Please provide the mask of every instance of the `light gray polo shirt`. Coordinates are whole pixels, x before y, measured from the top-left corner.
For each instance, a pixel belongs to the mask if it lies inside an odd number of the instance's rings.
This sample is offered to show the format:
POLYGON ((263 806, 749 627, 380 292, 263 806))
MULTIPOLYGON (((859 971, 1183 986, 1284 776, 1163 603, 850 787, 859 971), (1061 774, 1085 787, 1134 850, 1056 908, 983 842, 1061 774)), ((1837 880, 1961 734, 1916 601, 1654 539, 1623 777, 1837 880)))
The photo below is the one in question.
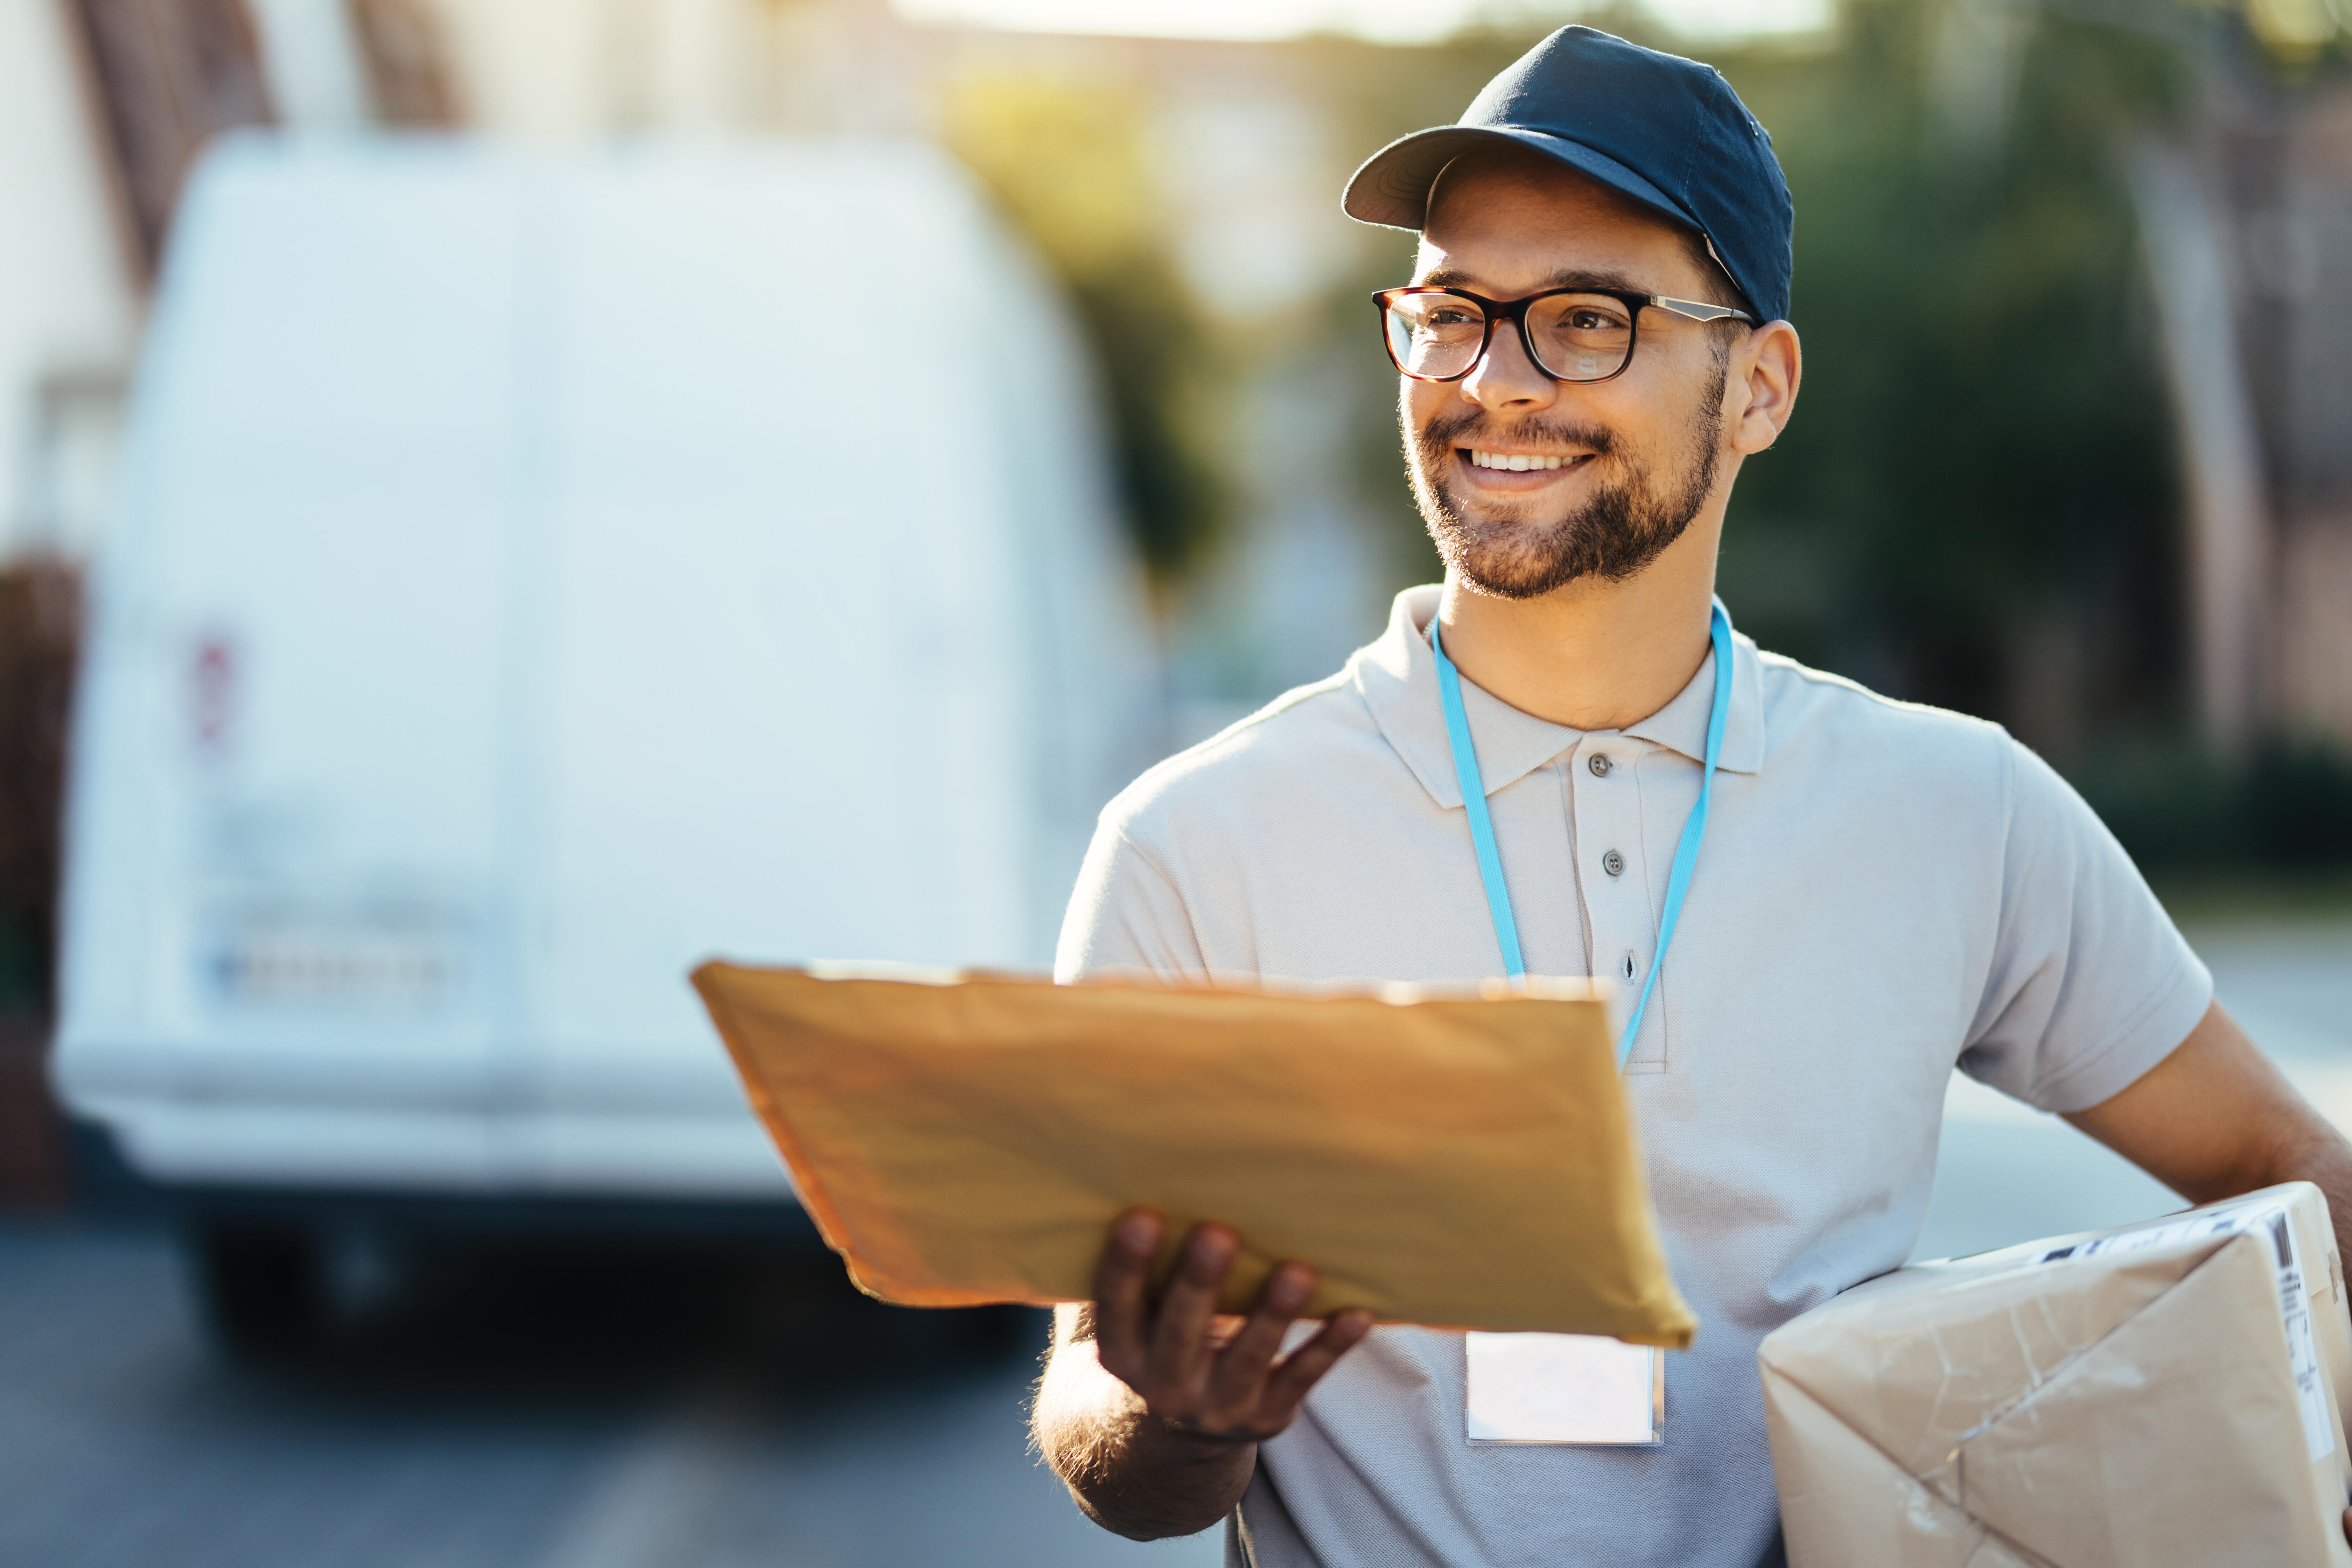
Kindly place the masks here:
MULTIPOLYGON (((1293 1427, 1268 1444, 1228 1542, 1229 1558, 1279 1568, 1635 1564, 1742 1568, 1778 1560, 1777 1513, 1754 1354, 1760 1337, 1792 1316, 1906 1260, 1928 1204, 1946 1083, 1953 1067, 2051 1111, 2084 1110, 2126 1088, 2184 1038, 2209 1005, 2211 982, 2112 837, 2054 772, 1993 724, 1883 698, 1736 639, 1730 708, 1705 846, 1627 1077, 1673 1272, 1701 1321, 1694 1348, 1668 1357, 1662 1447, 1469 1447, 1465 1438, 1465 1353, 1460 1335, 1393 1325, 1378 1330, 1318 1385, 1293 1427)), ((1106 808, 1067 916, 1056 967, 1062 979, 1124 971, 1192 978, 1463 982, 1501 968, 1448 747, 1426 627, 1439 592, 1425 586, 1399 595, 1387 632, 1328 680, 1301 689, 1145 774, 1106 808)), ((1579 732, 1521 713, 1465 680, 1464 694, 1529 971, 1638 984, 1652 957, 1668 868, 1697 784, 1714 678, 1712 654, 1673 702, 1623 731, 1579 732)))

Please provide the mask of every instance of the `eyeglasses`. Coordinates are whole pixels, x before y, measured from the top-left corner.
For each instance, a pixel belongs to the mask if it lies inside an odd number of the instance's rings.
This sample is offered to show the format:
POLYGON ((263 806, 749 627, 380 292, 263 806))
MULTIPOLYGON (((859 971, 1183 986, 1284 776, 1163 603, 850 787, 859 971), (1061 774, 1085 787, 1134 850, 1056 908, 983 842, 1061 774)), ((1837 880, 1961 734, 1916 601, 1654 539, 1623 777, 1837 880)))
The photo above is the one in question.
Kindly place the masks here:
POLYGON ((1494 300, 1464 289, 1442 287, 1404 287, 1376 291, 1372 297, 1382 317, 1384 339, 1391 359, 1403 374, 1422 381, 1448 382, 1466 376, 1486 355, 1497 323, 1516 321, 1529 361, 1557 380, 1574 383, 1603 382, 1621 374, 1633 360, 1641 309, 1652 306, 1701 323, 1733 318, 1754 326, 1755 319, 1746 311, 1716 304, 1632 292, 1589 289, 1549 289, 1510 301, 1494 300))

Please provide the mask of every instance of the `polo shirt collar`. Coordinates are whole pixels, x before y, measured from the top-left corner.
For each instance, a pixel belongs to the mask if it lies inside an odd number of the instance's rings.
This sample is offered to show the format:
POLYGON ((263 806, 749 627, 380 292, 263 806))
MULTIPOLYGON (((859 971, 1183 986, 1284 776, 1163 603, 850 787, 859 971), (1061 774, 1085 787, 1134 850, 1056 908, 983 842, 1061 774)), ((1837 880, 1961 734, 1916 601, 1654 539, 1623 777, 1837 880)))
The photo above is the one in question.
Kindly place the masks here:
MULTIPOLYGON (((1463 805, 1445 729, 1435 662, 1424 631, 1438 607, 1443 588, 1433 584, 1409 588, 1396 596, 1387 630, 1350 659, 1350 677, 1388 741, 1436 802, 1448 810, 1463 805)), ((1585 732, 1538 719, 1507 704, 1465 678, 1460 686, 1485 787, 1489 796, 1579 744, 1585 732)), ((1760 669, 1755 643, 1734 631, 1732 699, 1717 766, 1728 773, 1759 772, 1764 752, 1760 669)), ((1622 731, 1702 762, 1713 691, 1714 656, 1711 648, 1686 686, 1661 710, 1622 731)))

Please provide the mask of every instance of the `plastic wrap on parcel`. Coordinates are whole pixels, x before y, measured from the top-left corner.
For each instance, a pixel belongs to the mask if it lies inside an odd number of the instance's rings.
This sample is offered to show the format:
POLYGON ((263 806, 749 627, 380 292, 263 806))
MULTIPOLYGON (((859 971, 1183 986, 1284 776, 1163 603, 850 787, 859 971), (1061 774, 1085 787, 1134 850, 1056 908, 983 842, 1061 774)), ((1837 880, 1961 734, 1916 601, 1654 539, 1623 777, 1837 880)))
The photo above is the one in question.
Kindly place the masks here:
POLYGON ((2340 1414, 2352 1389, 2352 1324, 2326 1202, 2316 1187, 2298 1182, 2137 1226, 1908 1267, 1858 1287, 1767 1336, 1759 1351, 1769 1436, 1791 1568, 2343 1568, 2352 1563, 2340 1520, 2352 1474, 2340 1414))
POLYGON ((1171 1242, 1199 1218, 1230 1223, 1244 1245, 1223 1306, 1242 1310, 1276 1260, 1292 1257, 1315 1265, 1320 1282, 1309 1315, 1358 1305, 1383 1319, 1444 1327, 1599 1333, 1669 1347, 1687 1345, 1696 1321, 1675 1287, 1660 1244, 1602 1009, 1585 982, 1538 984, 1528 995, 1307 994, 956 974, 915 980, 709 963, 693 977, 811 1214, 861 1289, 887 1301, 938 1306, 1087 1300, 1110 1220, 1129 1205, 1150 1205, 1171 1220, 1171 1242))

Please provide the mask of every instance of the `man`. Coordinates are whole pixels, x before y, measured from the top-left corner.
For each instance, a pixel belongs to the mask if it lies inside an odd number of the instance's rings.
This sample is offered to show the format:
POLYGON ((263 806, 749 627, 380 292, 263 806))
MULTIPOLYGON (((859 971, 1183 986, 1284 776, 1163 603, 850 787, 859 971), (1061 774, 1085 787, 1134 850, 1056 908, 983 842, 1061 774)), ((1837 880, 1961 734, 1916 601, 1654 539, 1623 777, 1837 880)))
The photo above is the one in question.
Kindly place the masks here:
POLYGON ((1613 1563, 1744 1568, 1781 1559, 1754 1349, 1774 1326, 1906 1258, 1927 1204, 1946 1081, 1954 1067, 2070 1120, 2195 1201, 2309 1178, 2352 1220, 2352 1152, 2212 1004, 2210 980, 2112 838, 2054 773, 1990 724, 1877 697, 1736 639, 1711 594, 1724 510, 1744 459, 1770 447, 1794 410, 1801 358, 1788 316, 1791 209, 1768 137, 1713 70, 1576 26, 1556 33, 1486 89, 1460 122, 1393 143, 1358 171, 1345 202, 1357 218, 1422 229, 1414 287, 1381 295, 1412 489, 1447 566, 1444 586, 1401 595, 1387 632, 1341 670, 1148 773, 1106 810, 1068 918, 1058 971, 1214 979, 1467 981, 1507 971, 1608 976, 1626 1000, 1626 1081, 1674 1272, 1703 1324, 1692 1350, 1664 1358, 1662 1441, 1643 1447, 1568 1443, 1479 1407, 1478 1378, 1546 1376, 1501 1338, 1370 1325, 1359 1312, 1292 1331, 1313 1258, 1278 1268, 1246 1321, 1213 1321, 1211 1304, 1237 1238, 1214 1225, 1196 1229, 1162 1298, 1146 1296, 1159 1220, 1138 1211, 1114 1227, 1091 1308, 1062 1310, 1034 1417, 1044 1452, 1093 1518, 1139 1539, 1196 1531, 1226 1518, 1228 1561, 1275 1568, 1613 1563))

